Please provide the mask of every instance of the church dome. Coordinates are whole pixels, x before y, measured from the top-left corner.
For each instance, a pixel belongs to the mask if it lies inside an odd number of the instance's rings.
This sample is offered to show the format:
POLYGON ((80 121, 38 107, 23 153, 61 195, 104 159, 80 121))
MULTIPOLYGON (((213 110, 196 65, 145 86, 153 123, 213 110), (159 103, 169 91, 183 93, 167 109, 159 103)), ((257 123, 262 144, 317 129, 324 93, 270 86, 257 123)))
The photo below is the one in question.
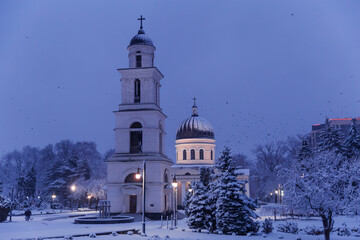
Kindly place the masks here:
POLYGON ((193 107, 193 113, 191 117, 186 119, 182 122, 178 128, 176 135, 177 140, 181 139, 192 138, 203 138, 214 139, 214 131, 212 126, 209 121, 203 118, 198 116, 197 106, 195 104, 193 107))
POLYGON ((152 41, 150 37, 146 35, 144 30, 142 29, 141 28, 138 32, 138 34, 133 37, 130 42, 129 46, 136 45, 147 45, 154 46, 152 41))

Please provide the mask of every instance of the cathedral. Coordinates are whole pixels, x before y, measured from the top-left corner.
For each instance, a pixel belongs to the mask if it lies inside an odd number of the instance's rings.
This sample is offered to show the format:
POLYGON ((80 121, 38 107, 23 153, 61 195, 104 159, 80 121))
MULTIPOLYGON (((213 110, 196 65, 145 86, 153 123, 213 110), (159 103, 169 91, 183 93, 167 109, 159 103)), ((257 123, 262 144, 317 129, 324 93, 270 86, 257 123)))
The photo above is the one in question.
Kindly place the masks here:
MULTIPOLYGON (((199 171, 201 167, 211 166, 215 165, 215 139, 213 127, 207 120, 199 116, 195 97, 191 116, 183 121, 177 129, 175 145, 176 151, 176 164, 165 155, 165 123, 166 117, 160 106, 160 82, 164 77, 160 71, 154 64, 154 54, 156 49, 150 37, 146 35, 142 25, 144 18, 140 17, 141 22, 138 34, 133 37, 127 47, 128 51, 129 67, 118 69, 121 76, 121 103, 115 113, 115 154, 106 160, 107 166, 106 198, 111 201, 111 213, 142 213, 142 177, 138 178, 137 174, 146 162, 145 178, 146 182, 145 195, 145 211, 147 216, 151 218, 159 218, 161 214, 173 209, 175 201, 180 208, 187 192, 191 191, 190 182, 199 179, 199 171), (172 182, 177 181, 177 187, 173 189, 172 182), (175 195, 177 200, 173 201, 175 195)), ((239 176, 243 179, 248 179, 249 173, 243 171, 239 176)), ((245 185, 249 193, 248 184, 245 185)))

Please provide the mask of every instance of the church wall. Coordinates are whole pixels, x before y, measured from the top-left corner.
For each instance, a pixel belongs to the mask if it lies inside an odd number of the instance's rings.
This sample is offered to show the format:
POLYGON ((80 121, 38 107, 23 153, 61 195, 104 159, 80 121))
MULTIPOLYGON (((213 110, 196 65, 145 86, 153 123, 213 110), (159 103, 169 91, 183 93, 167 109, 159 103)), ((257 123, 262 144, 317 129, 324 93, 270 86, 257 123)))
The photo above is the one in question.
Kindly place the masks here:
POLYGON ((213 139, 198 139, 195 138, 191 139, 186 139, 176 140, 176 157, 177 155, 176 163, 179 164, 214 164, 215 162, 215 140, 213 139), (195 149, 195 159, 191 161, 191 149, 195 149), (200 158, 200 149, 204 149, 204 158, 202 161, 200 158), (183 160, 183 152, 184 148, 186 150, 187 154, 186 160, 183 160), (213 158, 211 161, 211 149, 213 152, 213 158))
POLYGON ((129 67, 131 68, 135 68, 136 66, 136 55, 141 55, 142 57, 142 67, 152 67, 153 65, 153 59, 154 55, 155 47, 151 46, 142 45, 140 46, 133 46, 129 48, 128 47, 129 53, 129 67), (137 51, 139 51, 142 53, 137 53, 137 51))
MULTIPOLYGON (((115 153, 129 153, 130 147, 130 125, 134 122, 140 122, 144 128, 140 129, 143 133, 142 152, 152 153, 159 152, 159 146, 160 142, 159 137, 159 133, 163 131, 159 127, 160 121, 162 126, 166 118, 163 114, 158 111, 146 111, 146 118, 144 118, 144 112, 140 112, 136 111, 132 112, 122 112, 115 112, 116 117, 115 140, 116 143, 115 148, 115 153)), ((162 152, 164 152, 164 133, 162 138, 162 152)))

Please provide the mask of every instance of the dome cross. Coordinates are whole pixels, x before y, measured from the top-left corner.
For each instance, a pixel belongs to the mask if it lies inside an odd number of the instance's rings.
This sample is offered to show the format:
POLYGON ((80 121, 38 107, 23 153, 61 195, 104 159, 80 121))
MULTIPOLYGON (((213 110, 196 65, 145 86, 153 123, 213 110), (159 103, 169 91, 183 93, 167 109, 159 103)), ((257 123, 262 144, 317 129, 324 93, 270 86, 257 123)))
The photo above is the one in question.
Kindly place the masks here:
POLYGON ((142 24, 143 20, 144 20, 146 19, 142 17, 142 14, 141 17, 136 20, 140 20, 140 29, 143 29, 143 25, 142 24))
POLYGON ((197 100, 195 96, 192 100, 194 101, 194 106, 196 106, 196 100, 197 100))

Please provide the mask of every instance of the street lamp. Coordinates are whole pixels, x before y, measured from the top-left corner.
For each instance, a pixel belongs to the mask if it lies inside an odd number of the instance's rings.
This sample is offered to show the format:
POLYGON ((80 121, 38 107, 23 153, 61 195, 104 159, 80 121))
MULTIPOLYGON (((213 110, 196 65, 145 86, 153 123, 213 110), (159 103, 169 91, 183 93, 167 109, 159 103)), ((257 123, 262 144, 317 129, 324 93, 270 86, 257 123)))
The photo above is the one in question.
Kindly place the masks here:
POLYGON ((89 201, 88 205, 89 203, 89 206, 88 207, 90 211, 90 201, 92 197, 92 195, 88 195, 87 197, 89 201))
POLYGON ((73 207, 74 193, 76 190, 76 185, 73 184, 70 188, 72 192, 71 201, 71 211, 73 211, 73 207))
MULTIPOLYGON (((143 179, 142 188, 142 234, 145 235, 146 235, 145 226, 145 203, 146 195, 145 197, 146 181, 146 161, 144 158, 143 162, 143 166, 142 168, 143 172, 142 175, 143 179)), ((141 177, 140 168, 138 168, 138 170, 136 174, 135 173, 135 177, 137 180, 141 179, 141 177)))
POLYGON ((174 215, 174 224, 176 228, 177 224, 177 213, 176 215, 177 195, 176 197, 178 182, 177 184, 175 173, 174 175, 174 179, 173 177, 172 185, 174 188, 174 196, 173 194, 174 200, 174 205, 173 209, 174 215))
POLYGON ((56 196, 54 193, 51 197, 52 198, 53 206, 53 211, 55 208, 54 203, 56 196))

